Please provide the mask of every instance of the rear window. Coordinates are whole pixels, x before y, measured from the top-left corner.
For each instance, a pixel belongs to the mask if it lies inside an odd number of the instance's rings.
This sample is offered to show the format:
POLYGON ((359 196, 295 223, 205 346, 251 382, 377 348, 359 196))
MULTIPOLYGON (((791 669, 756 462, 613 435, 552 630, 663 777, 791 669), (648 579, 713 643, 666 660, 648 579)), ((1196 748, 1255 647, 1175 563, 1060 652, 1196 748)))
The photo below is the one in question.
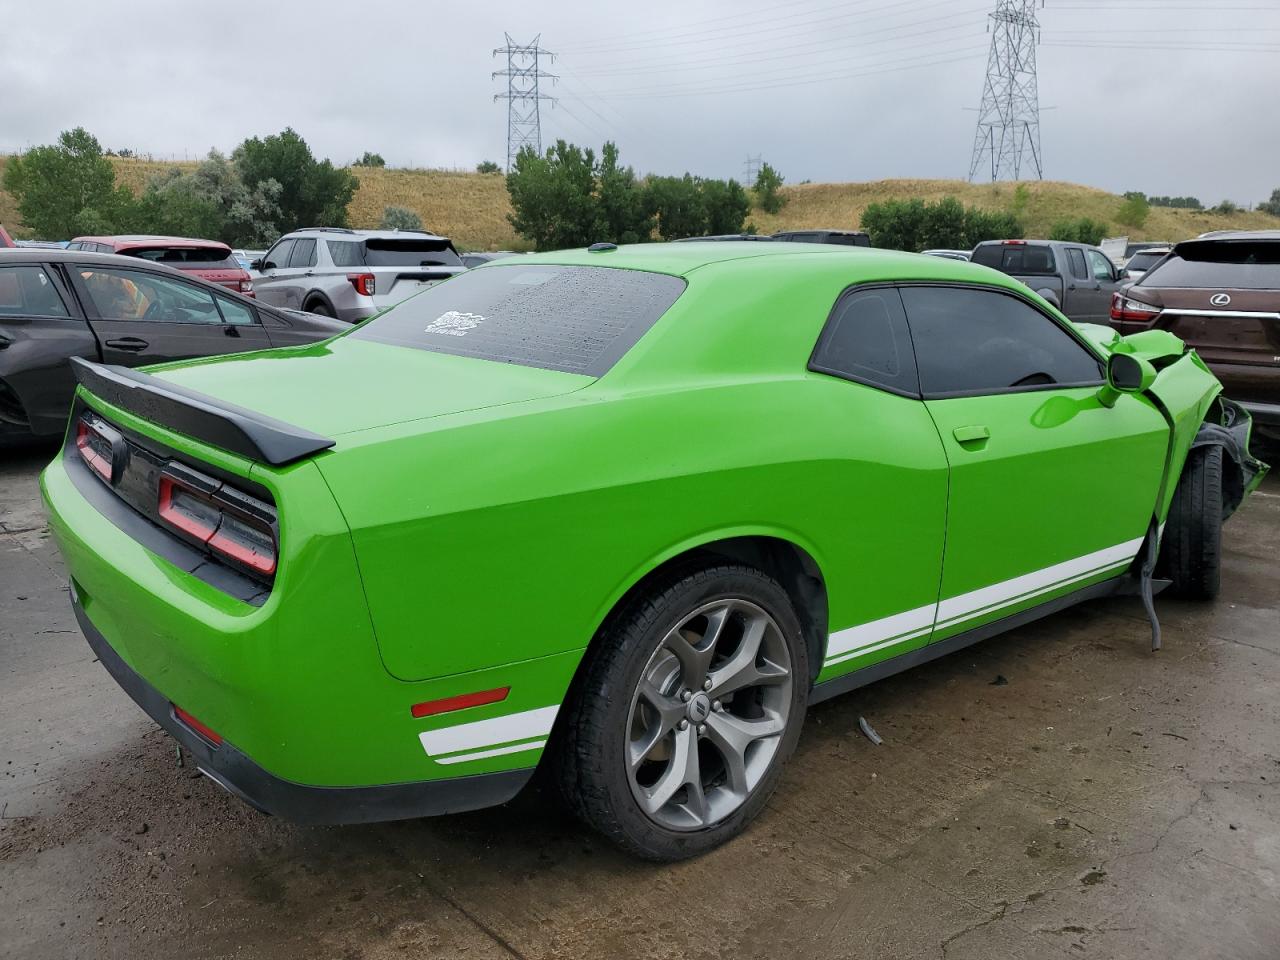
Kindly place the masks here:
POLYGON ((1139 252, 1132 257, 1126 264, 1126 268, 1130 270, 1143 271, 1147 270, 1165 255, 1162 253, 1155 253, 1139 252))
POLYGON ((449 266, 461 266, 461 260, 448 241, 440 239, 392 238, 371 238, 364 242, 364 264, 371 267, 389 266, 394 267, 449 266))
POLYGON ((179 269, 241 269, 228 248, 216 246, 176 247, 155 246, 131 248, 118 251, 124 255, 144 259, 152 262, 163 263, 179 269))
POLYGON ((604 267, 535 265, 503 267, 462 273, 433 286, 371 320, 350 335, 356 338, 448 354, 599 377, 609 370, 672 305, 686 287, 682 279, 662 274, 604 267))
POLYGON ((977 246, 972 257, 973 262, 996 269, 1009 274, 1052 274, 1057 271, 1052 249, 1047 246, 1023 244, 991 244, 977 246))
POLYGON ((1280 242, 1219 241, 1215 242, 1194 242, 1183 245, 1157 268, 1146 273, 1139 282, 1139 286, 1176 288, 1280 289, 1280 242))

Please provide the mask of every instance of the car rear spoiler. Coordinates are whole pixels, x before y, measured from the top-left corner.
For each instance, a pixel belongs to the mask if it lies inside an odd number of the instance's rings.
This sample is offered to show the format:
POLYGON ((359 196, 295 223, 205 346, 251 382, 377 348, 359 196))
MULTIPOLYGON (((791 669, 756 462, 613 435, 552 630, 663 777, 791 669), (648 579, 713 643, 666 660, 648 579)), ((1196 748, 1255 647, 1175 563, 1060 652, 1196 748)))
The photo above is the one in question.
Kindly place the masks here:
POLYGON ((74 356, 70 361, 78 381, 89 392, 104 401, 154 423, 171 428, 192 438, 243 456, 278 466, 306 458, 336 445, 334 440, 264 415, 170 383, 160 378, 120 366, 96 363, 74 356))

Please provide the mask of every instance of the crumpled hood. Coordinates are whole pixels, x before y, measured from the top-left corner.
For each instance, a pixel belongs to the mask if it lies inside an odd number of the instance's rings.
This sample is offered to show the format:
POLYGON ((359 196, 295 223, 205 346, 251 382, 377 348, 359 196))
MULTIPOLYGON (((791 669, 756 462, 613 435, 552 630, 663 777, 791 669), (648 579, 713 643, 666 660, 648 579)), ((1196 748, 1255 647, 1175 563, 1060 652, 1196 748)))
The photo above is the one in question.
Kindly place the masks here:
POLYGON ((321 344, 184 362, 146 371, 161 379, 331 438, 390 424, 552 396, 578 390, 594 381, 590 377, 341 337, 321 344))

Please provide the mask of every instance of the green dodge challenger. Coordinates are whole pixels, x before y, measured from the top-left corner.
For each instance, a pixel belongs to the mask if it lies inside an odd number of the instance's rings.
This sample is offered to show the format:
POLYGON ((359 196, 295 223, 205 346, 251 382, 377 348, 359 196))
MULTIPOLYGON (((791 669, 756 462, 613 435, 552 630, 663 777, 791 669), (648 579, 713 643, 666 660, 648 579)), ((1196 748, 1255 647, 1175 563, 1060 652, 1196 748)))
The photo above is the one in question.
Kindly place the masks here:
POLYGON ((799 737, 807 706, 1093 596, 1172 590, 1208 599, 1218 591, 1221 524, 1267 470, 1248 453, 1250 423, 1195 354, 1164 331, 1121 338, 1106 328, 1074 325, 1017 281, 970 263, 865 249, 723 242, 586 249, 502 260, 457 276, 322 344, 132 370, 77 361, 79 386, 63 451, 42 477, 43 496, 69 572, 75 612, 93 650, 122 687, 190 752, 205 774, 259 809, 304 823, 353 823, 448 813, 507 802, 544 762, 579 815, 624 848, 653 860, 695 856, 741 831, 767 802, 799 737))

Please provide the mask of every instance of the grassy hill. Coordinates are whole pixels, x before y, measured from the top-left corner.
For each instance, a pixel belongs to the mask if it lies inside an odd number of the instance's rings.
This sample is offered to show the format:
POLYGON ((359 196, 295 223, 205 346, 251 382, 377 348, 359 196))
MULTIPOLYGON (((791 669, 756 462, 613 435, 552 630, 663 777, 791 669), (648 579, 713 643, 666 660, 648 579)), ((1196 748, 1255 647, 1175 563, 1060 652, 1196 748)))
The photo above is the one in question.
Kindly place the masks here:
MULTIPOLYGON (((515 235, 506 218, 510 209, 503 176, 452 171, 362 168, 355 171, 361 184, 348 212, 355 227, 375 227, 388 204, 414 209, 428 228, 449 237, 468 249, 523 249, 528 245, 515 235)), ((856 229, 863 211, 871 202, 918 197, 930 201, 953 195, 965 204, 1000 210, 1013 208, 1016 184, 975 184, 952 180, 884 180, 864 183, 814 183, 784 187, 788 202, 777 216, 754 210, 749 218, 759 232, 818 227, 856 229)), ((1123 198, 1097 189, 1063 182, 1028 181, 1021 215, 1029 236, 1046 236, 1055 220, 1083 216, 1109 223, 1112 234, 1128 234, 1134 239, 1179 240, 1212 229, 1278 228, 1280 218, 1257 212, 1228 215, 1153 207, 1142 230, 1120 228, 1114 220, 1123 198)), ((118 181, 140 192, 150 175, 177 164, 114 158, 118 181)), ((23 235, 13 198, 0 190, 0 221, 17 235, 23 235)))

